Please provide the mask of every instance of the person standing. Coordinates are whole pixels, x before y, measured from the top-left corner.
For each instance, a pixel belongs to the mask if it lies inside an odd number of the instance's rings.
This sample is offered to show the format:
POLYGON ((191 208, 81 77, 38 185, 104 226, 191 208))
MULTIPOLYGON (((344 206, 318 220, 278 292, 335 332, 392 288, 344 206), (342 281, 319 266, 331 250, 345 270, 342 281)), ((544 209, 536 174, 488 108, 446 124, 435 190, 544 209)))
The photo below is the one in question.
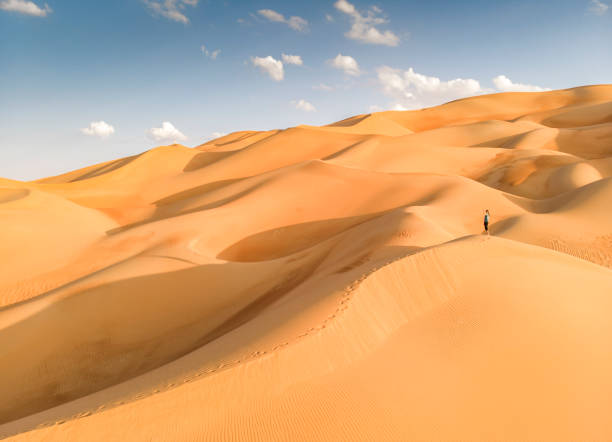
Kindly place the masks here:
POLYGON ((487 235, 489 235, 489 229, 488 229, 490 218, 490 214, 488 209, 485 210, 484 221, 484 225, 487 235))

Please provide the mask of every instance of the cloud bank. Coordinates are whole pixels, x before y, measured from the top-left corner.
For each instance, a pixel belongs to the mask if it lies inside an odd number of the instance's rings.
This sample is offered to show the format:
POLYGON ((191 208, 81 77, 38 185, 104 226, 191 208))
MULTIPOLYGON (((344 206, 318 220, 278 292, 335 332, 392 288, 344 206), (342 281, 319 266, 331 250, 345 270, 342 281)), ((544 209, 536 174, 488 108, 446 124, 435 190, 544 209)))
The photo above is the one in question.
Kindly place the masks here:
POLYGON ((383 66, 377 69, 377 78, 385 95, 391 97, 394 101, 392 108, 396 110, 416 109, 424 107, 437 105, 458 99, 480 94, 499 92, 538 92, 550 90, 539 86, 512 82, 506 75, 500 75, 491 79, 496 89, 482 87, 479 81, 471 78, 460 78, 444 81, 437 77, 429 76, 415 72, 413 68, 404 71, 387 66, 383 66))

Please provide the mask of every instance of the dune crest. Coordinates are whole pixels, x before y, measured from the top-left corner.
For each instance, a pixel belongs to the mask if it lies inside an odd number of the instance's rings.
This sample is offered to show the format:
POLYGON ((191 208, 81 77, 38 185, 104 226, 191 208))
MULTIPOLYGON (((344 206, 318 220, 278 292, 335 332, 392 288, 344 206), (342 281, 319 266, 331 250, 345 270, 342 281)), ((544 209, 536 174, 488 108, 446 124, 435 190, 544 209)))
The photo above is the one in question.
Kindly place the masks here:
POLYGON ((361 115, 322 127, 300 126, 284 130, 236 132, 193 148, 165 145, 137 155, 30 182, 0 179, 0 258, 0 380, 0 436, 18 440, 183 440, 188 439, 293 440, 612 440, 608 415, 612 399, 612 203, 612 84, 538 93, 508 93, 473 97, 422 110, 361 115), (482 232, 483 209, 492 211, 491 237, 482 232))

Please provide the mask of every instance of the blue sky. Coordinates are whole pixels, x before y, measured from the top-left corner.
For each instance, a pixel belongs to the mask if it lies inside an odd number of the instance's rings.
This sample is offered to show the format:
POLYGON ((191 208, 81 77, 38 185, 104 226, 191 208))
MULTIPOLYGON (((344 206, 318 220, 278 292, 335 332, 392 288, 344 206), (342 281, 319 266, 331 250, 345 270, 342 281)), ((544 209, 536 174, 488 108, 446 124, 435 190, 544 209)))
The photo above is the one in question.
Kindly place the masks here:
POLYGON ((137 153, 155 146, 177 142, 193 147, 219 134, 240 130, 283 128, 299 124, 325 124, 356 114, 385 109, 413 109, 479 93, 554 89, 612 82, 612 13, 606 0, 511 1, 451 0, 410 1, 314 0, 308 2, 266 1, 160 0, 46 0, 0 0, 0 177, 30 179, 57 174, 87 165, 137 153))

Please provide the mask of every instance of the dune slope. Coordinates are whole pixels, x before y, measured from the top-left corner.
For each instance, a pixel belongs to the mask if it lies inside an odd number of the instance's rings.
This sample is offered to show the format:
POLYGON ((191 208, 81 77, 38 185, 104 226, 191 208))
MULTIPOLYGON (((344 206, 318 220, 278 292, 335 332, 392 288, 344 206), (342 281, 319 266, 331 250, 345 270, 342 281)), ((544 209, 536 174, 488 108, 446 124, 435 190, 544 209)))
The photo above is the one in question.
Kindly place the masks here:
POLYGON ((159 147, 138 155, 31 182, 0 180, 0 259, 0 341, 0 437, 27 440, 612 440, 609 411, 612 406, 612 203, 612 84, 538 93, 511 93, 474 97, 423 110, 362 115, 322 127, 301 126, 279 131, 234 133, 193 148, 176 145, 159 147), (483 233, 483 209, 492 212, 491 235, 483 233))

